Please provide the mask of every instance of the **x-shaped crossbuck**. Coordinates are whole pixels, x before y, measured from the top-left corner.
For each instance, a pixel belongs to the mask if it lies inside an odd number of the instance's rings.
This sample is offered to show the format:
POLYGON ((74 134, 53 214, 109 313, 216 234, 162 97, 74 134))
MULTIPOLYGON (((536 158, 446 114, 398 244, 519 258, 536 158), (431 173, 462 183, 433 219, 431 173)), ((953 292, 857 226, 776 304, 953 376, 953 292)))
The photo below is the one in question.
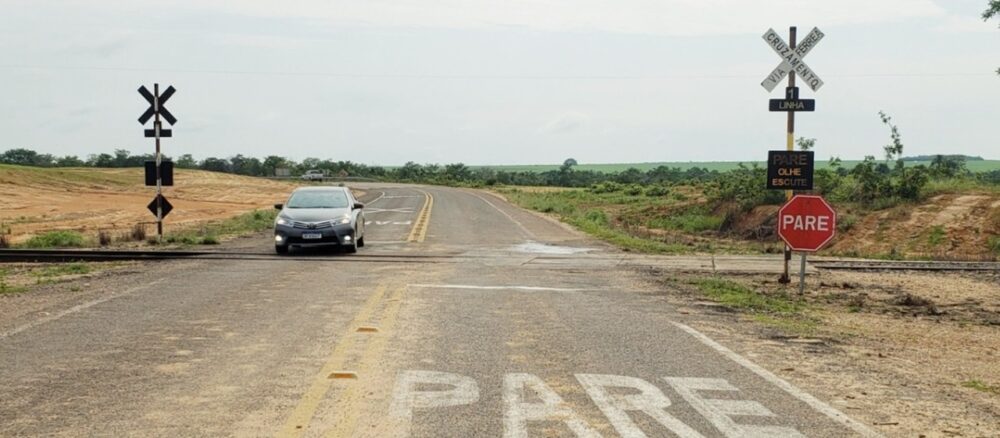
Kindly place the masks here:
POLYGON ((782 61, 761 84, 770 93, 789 73, 793 72, 800 78, 814 91, 822 87, 823 82, 814 71, 805 64, 802 59, 806 56, 825 35, 817 28, 813 28, 811 32, 792 49, 774 29, 769 29, 762 37, 774 51, 781 57, 782 61))
POLYGON ((154 96, 146 87, 142 86, 137 90, 151 106, 138 119, 141 124, 145 124, 155 113, 159 113, 166 121, 172 125, 177 121, 174 117, 163 105, 176 91, 171 85, 162 93, 158 96, 154 96))

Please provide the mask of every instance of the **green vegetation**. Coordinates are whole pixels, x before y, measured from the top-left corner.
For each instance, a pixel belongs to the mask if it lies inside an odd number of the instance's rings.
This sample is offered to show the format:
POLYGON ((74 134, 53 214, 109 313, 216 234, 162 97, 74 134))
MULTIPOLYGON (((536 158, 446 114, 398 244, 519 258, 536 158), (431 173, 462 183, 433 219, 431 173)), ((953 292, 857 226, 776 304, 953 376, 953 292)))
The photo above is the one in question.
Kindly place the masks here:
POLYGON ((784 294, 773 296, 761 294, 744 285, 733 281, 715 278, 697 280, 695 285, 707 296, 729 307, 771 314, 795 314, 801 312, 804 308, 803 304, 790 298, 784 294))
POLYGON ((277 212, 275 210, 255 210, 251 212, 218 222, 208 224, 201 227, 183 230, 166 234, 164 238, 164 243, 177 243, 187 245, 212 245, 220 243, 220 238, 248 234, 262 231, 272 228, 277 212))
POLYGON ((87 242, 83 235, 75 231, 53 231, 31 237, 28 241, 20 246, 30 248, 55 248, 82 247, 86 246, 87 242))
POLYGON ((56 282, 59 277, 74 275, 82 275, 90 273, 92 270, 91 266, 82 262, 73 263, 49 265, 37 270, 32 271, 32 275, 36 278, 36 284, 44 284, 56 282))
POLYGON ((995 255, 1000 256, 1000 236, 991 236, 987 242, 988 247, 995 255))
POLYGON ((945 242, 946 234, 943 226, 937 225, 932 228, 928 236, 928 245, 932 247, 936 247, 945 242))
POLYGON ((802 301, 791 298, 784 291, 772 294, 760 293, 747 286, 733 281, 716 278, 707 278, 694 281, 694 285, 706 296, 728 307, 749 312, 755 321, 778 329, 784 332, 800 336, 808 336, 814 334, 817 328, 817 321, 805 314, 807 307, 802 301))
POLYGON ((973 379, 974 380, 965 381, 961 383, 961 386, 983 392, 998 395, 1000 395, 1000 386, 990 385, 981 381, 973 379))
POLYGON ((675 215, 653 218, 648 222, 650 227, 655 228, 669 230, 676 230, 694 234, 706 231, 719 231, 724 219, 723 217, 713 215, 709 214, 701 209, 695 209, 675 215))
POLYGON ((26 289, 25 287, 17 286, 10 285, 7 278, 9 274, 8 268, 0 268, 0 294, 9 293, 19 293, 25 291, 26 289))

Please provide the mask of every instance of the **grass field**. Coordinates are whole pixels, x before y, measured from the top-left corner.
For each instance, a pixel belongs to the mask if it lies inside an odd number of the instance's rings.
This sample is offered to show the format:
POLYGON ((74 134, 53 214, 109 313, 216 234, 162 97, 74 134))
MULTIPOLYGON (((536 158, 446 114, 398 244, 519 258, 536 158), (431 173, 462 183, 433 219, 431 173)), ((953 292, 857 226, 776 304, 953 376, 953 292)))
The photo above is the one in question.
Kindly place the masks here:
MULTIPOLYGON (((635 168, 641 171, 646 171, 661 166, 674 167, 685 169, 694 167, 705 168, 709 170, 725 171, 736 168, 741 162, 734 161, 718 161, 716 162, 664 162, 601 164, 581 164, 575 167, 576 170, 590 170, 602 172, 619 172, 631 168, 635 168)), ((540 165, 504 165, 470 166, 474 168, 491 168, 497 170, 516 172, 542 172, 559 169, 560 164, 540 165)), ((1000 170, 1000 160, 983 160, 979 161, 967 161, 967 168, 974 172, 980 172, 996 170, 1000 170)), ((846 168, 852 168, 861 161, 857 160, 844 160, 841 165, 846 168)), ((817 168, 826 168, 828 164, 827 160, 817 161, 817 168)), ((906 164, 913 165, 920 164, 929 165, 930 161, 913 161, 906 164)), ((764 167, 766 163, 760 160, 757 165, 764 167)), ((742 162, 748 166, 754 162, 742 162)))

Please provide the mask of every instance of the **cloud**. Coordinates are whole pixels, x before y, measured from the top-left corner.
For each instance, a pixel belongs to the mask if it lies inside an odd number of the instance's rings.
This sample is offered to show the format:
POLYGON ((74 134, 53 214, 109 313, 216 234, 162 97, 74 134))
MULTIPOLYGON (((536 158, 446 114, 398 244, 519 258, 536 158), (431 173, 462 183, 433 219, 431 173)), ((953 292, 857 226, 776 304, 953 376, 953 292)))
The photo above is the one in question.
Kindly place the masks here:
POLYGON ((996 25, 991 22, 986 22, 978 17, 967 17, 955 15, 950 15, 942 20, 940 24, 934 28, 936 31, 950 33, 992 33, 997 31, 996 25))
POLYGON ((557 115, 556 117, 545 124, 538 131, 544 134, 563 134, 575 132, 582 130, 590 121, 590 117, 583 113, 571 111, 557 115))
POLYGON ((735 1, 713 0, 509 0, 380 0, 365 1, 345 0, 309 0, 293 2, 276 2, 269 0, 245 0, 238 2, 177 1, 190 9, 207 8, 227 12, 266 17, 289 17, 308 18, 332 24, 357 24, 364 25, 466 29, 475 28, 515 27, 545 31, 601 31, 625 33, 685 36, 758 33, 765 24, 783 25, 793 23, 809 27, 892 22, 911 18, 944 16, 946 11, 929 0, 847 0, 820 2, 803 2, 799 0, 755 0, 735 1))

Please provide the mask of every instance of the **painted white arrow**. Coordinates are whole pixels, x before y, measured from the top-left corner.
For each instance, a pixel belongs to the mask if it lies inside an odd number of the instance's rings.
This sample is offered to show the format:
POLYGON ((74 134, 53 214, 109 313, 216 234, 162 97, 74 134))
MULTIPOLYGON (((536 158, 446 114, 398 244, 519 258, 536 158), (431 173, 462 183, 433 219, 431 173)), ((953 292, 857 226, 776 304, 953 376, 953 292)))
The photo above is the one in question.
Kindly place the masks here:
POLYGON ((769 29, 762 37, 775 52, 781 57, 782 61, 761 84, 768 92, 772 91, 791 71, 797 74, 814 92, 823 86, 823 82, 814 71, 805 64, 802 59, 808 54, 825 35, 816 27, 801 41, 797 43, 795 48, 791 49, 787 43, 773 29, 769 29))

